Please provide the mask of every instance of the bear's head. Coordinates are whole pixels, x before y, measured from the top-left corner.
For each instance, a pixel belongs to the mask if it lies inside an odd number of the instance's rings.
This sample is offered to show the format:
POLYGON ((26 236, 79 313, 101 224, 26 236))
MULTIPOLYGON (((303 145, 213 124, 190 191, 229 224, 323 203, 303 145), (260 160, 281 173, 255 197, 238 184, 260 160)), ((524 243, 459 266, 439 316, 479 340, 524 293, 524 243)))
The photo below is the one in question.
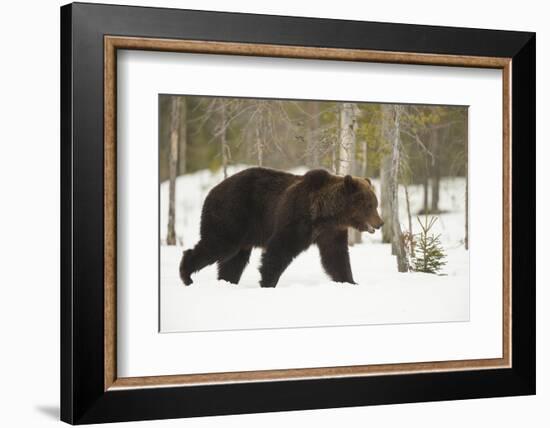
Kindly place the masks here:
POLYGON ((384 223, 378 212, 378 201, 371 182, 368 178, 362 178, 346 175, 344 178, 343 187, 345 194, 346 216, 350 227, 352 227, 360 231, 366 231, 370 233, 374 233, 375 229, 380 229, 384 223))

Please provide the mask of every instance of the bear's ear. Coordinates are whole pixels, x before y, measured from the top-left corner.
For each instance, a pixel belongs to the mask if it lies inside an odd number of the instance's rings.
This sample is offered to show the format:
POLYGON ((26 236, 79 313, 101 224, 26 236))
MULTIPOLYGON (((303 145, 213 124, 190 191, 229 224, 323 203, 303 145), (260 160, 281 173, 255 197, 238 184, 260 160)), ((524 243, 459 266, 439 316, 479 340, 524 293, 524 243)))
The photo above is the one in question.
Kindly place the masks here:
POLYGON ((356 189, 357 191, 357 183, 351 175, 346 175, 344 178, 344 186, 345 190, 349 192, 354 192, 356 189))
POLYGON ((370 179, 367 177, 363 178, 366 180, 370 187, 371 186, 372 188, 372 183, 370 179))
POLYGON ((317 188, 323 186, 330 178, 330 173, 325 170, 321 169, 316 169, 309 171, 304 175, 304 179, 307 185, 311 188, 317 188))

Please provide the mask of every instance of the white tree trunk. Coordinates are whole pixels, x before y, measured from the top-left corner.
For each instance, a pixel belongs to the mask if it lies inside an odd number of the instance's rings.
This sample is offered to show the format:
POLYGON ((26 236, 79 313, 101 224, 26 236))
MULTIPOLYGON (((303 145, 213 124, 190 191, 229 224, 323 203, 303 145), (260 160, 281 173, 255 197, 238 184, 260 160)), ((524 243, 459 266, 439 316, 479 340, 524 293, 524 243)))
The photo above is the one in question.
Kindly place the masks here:
MULTIPOLYGON (((382 230, 382 243, 392 243, 392 254, 395 255, 393 248, 392 225, 391 199, 390 184, 391 162, 391 158, 390 154, 383 154, 380 161, 380 204, 381 216, 384 223, 382 230)), ((384 103, 381 107, 381 136, 384 142, 384 145, 391 145, 391 106, 384 103)))
POLYGON ((306 110, 308 115, 306 119, 306 129, 305 133, 306 145, 306 163, 308 167, 315 168, 319 168, 319 150, 320 150, 318 138, 319 134, 319 103, 314 101, 309 101, 306 105, 306 110))
POLYGON ((405 184, 404 186, 406 202, 406 207, 408 220, 409 244, 409 257, 413 257, 414 255, 414 245, 413 238, 412 223, 412 219, 410 207, 410 202, 408 188, 408 184, 405 184))
POLYGON ((408 272, 408 265, 403 243, 402 234, 399 219, 398 192, 398 186, 400 159, 400 130, 402 106, 396 105, 392 105, 391 110, 393 118, 392 141, 390 184, 392 221, 392 233, 393 245, 396 255, 398 272, 408 272))
POLYGON ((362 160, 362 164, 361 173, 363 177, 367 177, 367 163, 368 159, 367 152, 368 147, 367 145, 367 141, 365 138, 362 143, 362 156, 363 154, 362 160))
POLYGON ((260 168, 263 164, 263 144, 261 136, 261 131, 260 127, 261 127, 260 123, 256 123, 255 133, 256 145, 257 163, 260 168))
POLYGON ((168 221, 167 236, 166 241, 167 245, 176 245, 175 222, 175 203, 176 181, 178 162, 178 157, 179 139, 181 119, 181 112, 182 98, 175 96, 172 98, 171 113, 170 134, 169 157, 169 198, 168 221))
POLYGON ((257 115, 254 132, 255 132, 255 146, 256 150, 257 162, 258 166, 263 166, 264 154, 264 145, 262 131, 262 126, 265 126, 263 118, 264 118, 263 103, 262 101, 257 101, 257 115))
POLYGON ((439 205, 440 183, 440 142, 442 131, 438 129, 432 131, 431 149, 433 157, 431 168, 431 204, 430 213, 435 214, 439 214, 439 205))
POLYGON ((391 159, 390 155, 384 155, 381 160, 380 173, 381 182, 380 187, 380 204, 381 216, 384 222, 382 229, 382 242, 387 243, 392 243, 392 223, 391 202, 390 181, 391 159))
POLYGON ((220 113, 221 128, 220 135, 221 151, 222 165, 223 169, 224 179, 228 177, 227 171, 229 155, 229 148, 227 144, 226 133, 227 124, 226 105, 226 100, 221 100, 220 113))
POLYGON ((338 174, 338 164, 337 160, 338 154, 338 146, 339 142, 338 141, 335 137, 331 146, 331 171, 334 175, 338 174))
POLYGON ((186 173, 187 139, 187 106, 186 99, 182 97, 180 108, 180 120, 179 133, 178 140, 179 138, 178 159, 178 166, 176 176, 181 175, 186 173))
MULTIPOLYGON (((357 119, 358 107, 352 103, 342 103, 340 106, 340 138, 339 147, 340 151, 339 162, 339 175, 354 175, 356 163, 356 141, 357 119)), ((348 230, 348 243, 351 245, 361 242, 361 233, 355 229, 348 230)))
POLYGON ((356 119, 356 115, 357 107, 352 103, 342 103, 340 107, 340 142, 339 147, 340 151, 339 164, 339 174, 342 175, 353 174, 355 159, 355 150, 356 130, 357 126, 356 119))

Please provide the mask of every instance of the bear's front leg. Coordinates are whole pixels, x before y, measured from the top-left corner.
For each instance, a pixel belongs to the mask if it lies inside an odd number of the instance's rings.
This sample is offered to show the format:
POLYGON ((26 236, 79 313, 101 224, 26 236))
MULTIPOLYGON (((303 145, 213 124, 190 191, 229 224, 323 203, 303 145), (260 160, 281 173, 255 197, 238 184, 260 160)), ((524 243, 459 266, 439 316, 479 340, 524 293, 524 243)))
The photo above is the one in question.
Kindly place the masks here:
POLYGON ((295 256, 287 252, 271 251, 267 248, 262 257, 262 264, 260 268, 261 277, 260 286, 264 288, 269 287, 276 287, 277 284, 281 275, 291 262, 295 256))
POLYGON ((348 232, 346 228, 342 230, 327 230, 322 232, 317 239, 317 244, 319 248, 323 267, 332 280, 336 282, 341 282, 355 284, 352 273, 350 264, 348 248, 348 232))
POLYGON ((309 236, 303 229, 305 228, 299 227, 288 227, 272 236, 268 242, 266 249, 262 256, 262 263, 260 268, 261 278, 260 283, 261 287, 275 287, 284 271, 296 256, 306 249, 310 245, 309 236))

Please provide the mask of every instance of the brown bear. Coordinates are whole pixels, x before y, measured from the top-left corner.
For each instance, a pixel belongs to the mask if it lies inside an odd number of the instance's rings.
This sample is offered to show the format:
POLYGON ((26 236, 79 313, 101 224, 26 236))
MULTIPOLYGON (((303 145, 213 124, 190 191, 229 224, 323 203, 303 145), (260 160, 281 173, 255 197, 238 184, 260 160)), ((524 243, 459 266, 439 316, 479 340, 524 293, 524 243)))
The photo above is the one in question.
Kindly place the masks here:
POLYGON ((226 179, 212 189, 206 197, 202 210, 200 230, 201 240, 193 249, 184 251, 180 266, 180 277, 187 286, 192 283, 191 274, 213 263, 218 262, 218 279, 237 284, 248 261, 253 247, 264 248, 260 270, 261 276, 260 287, 275 287, 281 275, 294 258, 314 243, 318 246, 323 267, 332 280, 338 282, 354 283, 348 254, 348 227, 371 233, 382 226, 383 222, 377 211, 378 202, 369 179, 337 176, 320 169, 312 170, 301 176, 268 168, 254 167, 242 171, 226 179))

